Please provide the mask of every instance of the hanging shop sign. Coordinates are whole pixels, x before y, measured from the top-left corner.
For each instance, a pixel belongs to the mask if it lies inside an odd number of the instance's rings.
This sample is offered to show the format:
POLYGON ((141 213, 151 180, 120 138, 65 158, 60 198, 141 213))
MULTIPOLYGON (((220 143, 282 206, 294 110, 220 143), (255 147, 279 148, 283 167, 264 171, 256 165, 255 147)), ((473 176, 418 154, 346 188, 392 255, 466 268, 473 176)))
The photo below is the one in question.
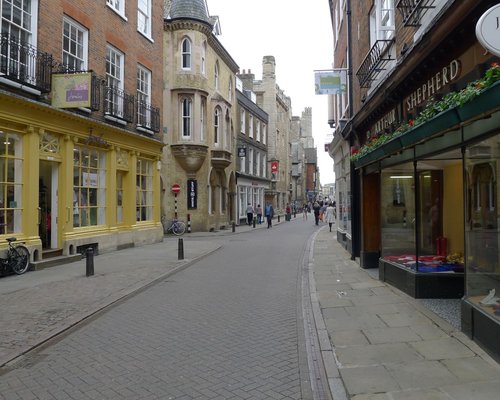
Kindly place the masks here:
POLYGON ((194 179, 188 179, 187 184, 187 208, 190 209, 196 209, 197 207, 197 181, 194 179))
POLYGON ((238 150, 238 157, 246 157, 246 148, 244 147, 239 147, 238 150))
POLYGON ((497 4, 486 11, 477 22, 476 27, 476 37, 483 47, 496 56, 500 56, 500 4, 497 4))
POLYGON ((321 95, 325 94, 328 95, 337 94, 341 94, 346 92, 347 84, 347 69, 343 69, 321 70, 315 71, 315 94, 321 95))
POLYGON ((404 102, 406 111, 410 112, 423 103, 427 101, 437 93, 450 84, 460 76, 461 72, 461 64, 459 60, 454 59, 446 66, 437 72, 406 98, 404 102))
POLYGON ((52 74, 52 106, 58 108, 77 108, 81 107, 90 108, 91 104, 90 103, 91 98, 90 94, 91 90, 91 81, 92 77, 91 73, 74 73, 70 74, 52 74))
POLYGON ((272 161, 271 164, 271 172, 274 173, 278 172, 279 168, 279 162, 277 161, 272 161))

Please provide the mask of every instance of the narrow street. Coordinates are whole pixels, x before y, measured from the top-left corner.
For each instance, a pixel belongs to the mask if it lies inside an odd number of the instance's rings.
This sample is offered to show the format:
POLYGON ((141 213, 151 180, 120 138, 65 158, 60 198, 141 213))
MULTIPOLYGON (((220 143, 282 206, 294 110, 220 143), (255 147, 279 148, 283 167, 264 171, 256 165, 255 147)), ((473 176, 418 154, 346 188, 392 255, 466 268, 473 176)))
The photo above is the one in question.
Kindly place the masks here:
POLYGON ((221 249, 133 297, 126 300, 35 352, 30 353, 9 367, 9 371, 1 377, 0 399, 32 398, 40 399, 312 399, 302 316, 301 281, 302 262, 308 239, 316 228, 311 220, 303 223, 299 220, 266 229, 262 229, 227 238, 221 249))

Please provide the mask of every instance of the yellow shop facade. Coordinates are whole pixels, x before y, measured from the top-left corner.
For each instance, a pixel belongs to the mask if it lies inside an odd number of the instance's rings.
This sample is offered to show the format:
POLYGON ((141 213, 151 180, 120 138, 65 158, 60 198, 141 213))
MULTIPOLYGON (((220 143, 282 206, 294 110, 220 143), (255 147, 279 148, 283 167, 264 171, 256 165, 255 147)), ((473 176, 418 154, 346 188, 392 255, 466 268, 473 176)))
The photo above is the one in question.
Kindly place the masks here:
POLYGON ((160 159, 163 143, 153 135, 143 135, 67 110, 55 108, 43 102, 27 98, 8 91, 0 90, 0 241, 4 249, 6 245, 2 239, 13 236, 25 242, 31 253, 31 261, 35 263, 54 254, 68 256, 82 252, 90 246, 97 251, 107 251, 161 241, 163 236, 160 219, 160 159))

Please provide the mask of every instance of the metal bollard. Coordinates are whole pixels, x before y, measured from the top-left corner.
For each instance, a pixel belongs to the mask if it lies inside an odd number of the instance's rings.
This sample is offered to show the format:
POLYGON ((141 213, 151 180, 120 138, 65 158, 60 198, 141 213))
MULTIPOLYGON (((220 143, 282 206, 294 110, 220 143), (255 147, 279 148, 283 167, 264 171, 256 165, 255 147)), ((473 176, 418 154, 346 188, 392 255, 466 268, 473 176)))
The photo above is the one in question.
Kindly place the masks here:
POLYGON ((184 252, 183 239, 181 238, 179 238, 178 243, 178 260, 183 260, 184 258, 184 252))
POLYGON ((235 223, 233 220, 232 225, 232 231, 234 234, 235 230, 235 223))
POLYGON ((277 220, 278 224, 280 221, 280 216, 278 213, 277 220))
POLYGON ((94 275, 94 248, 90 247, 86 249, 86 277, 94 275))

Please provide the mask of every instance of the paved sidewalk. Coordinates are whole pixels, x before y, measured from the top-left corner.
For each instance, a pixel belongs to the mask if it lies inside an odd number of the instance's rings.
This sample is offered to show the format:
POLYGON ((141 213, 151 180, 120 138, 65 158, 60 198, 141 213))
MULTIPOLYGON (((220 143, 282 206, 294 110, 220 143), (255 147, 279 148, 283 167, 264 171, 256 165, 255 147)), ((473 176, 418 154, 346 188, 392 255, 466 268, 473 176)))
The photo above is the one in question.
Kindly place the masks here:
POLYGON ((322 353, 334 399, 376 400, 500 400, 500 366, 464 334, 402 292, 372 277, 354 261, 336 240, 335 233, 330 233, 327 227, 321 227, 315 239, 312 264, 309 273, 312 302, 322 353))

